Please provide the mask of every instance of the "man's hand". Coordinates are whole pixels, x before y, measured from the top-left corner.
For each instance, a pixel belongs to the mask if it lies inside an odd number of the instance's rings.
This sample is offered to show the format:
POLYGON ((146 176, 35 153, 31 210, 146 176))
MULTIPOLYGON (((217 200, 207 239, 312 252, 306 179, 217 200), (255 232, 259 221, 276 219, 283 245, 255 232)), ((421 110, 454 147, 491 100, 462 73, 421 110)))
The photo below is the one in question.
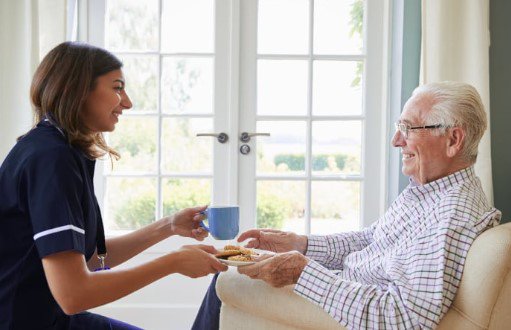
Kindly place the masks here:
POLYGON ((188 208, 181 210, 177 212, 173 215, 169 217, 169 222, 172 235, 179 235, 185 237, 191 237, 201 241, 208 236, 208 232, 200 226, 200 222, 205 218, 200 212, 205 210, 208 206, 202 206, 200 207, 188 208))
POLYGON ((262 249, 277 252, 286 252, 294 250, 300 252, 301 254, 305 254, 308 241, 307 236, 303 235, 298 235, 291 232, 287 232, 271 229, 252 229, 241 234, 238 239, 239 243, 249 238, 253 238, 247 243, 246 247, 262 249))
POLYGON ((299 277, 308 262, 308 258, 296 251, 290 251, 292 252, 280 253, 273 255, 264 255, 259 261, 254 264, 246 266, 238 267, 238 272, 248 276, 253 279, 260 279, 275 287, 282 287, 288 285, 297 283, 299 277))

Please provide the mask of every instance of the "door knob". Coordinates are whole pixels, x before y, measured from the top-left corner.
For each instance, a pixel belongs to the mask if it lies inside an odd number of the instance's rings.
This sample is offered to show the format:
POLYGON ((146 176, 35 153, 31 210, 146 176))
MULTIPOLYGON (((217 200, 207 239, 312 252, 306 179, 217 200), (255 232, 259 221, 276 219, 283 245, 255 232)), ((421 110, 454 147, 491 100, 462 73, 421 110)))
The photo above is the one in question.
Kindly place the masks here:
POLYGON ((216 137, 219 143, 226 143, 228 140, 228 136, 226 133, 222 132, 218 134, 214 133, 200 133, 196 134, 197 137, 201 137, 206 136, 216 137))
POLYGON ((270 133, 254 133, 242 132, 240 136, 240 141, 246 143, 250 141, 251 137, 258 136, 270 136, 270 133))
POLYGON ((244 155, 245 155, 249 154, 251 149, 249 145, 245 144, 242 144, 240 148, 240 152, 244 155))

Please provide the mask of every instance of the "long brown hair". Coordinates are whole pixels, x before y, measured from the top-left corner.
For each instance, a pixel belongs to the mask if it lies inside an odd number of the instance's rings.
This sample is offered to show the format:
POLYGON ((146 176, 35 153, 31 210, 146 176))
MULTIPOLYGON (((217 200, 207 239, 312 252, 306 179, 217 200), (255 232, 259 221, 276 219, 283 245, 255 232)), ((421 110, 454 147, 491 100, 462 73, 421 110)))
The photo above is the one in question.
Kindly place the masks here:
POLYGON ((95 87, 96 79, 103 74, 122 68, 122 63, 116 56, 105 50, 85 43, 75 42, 64 42, 52 49, 44 58, 38 67, 34 75, 30 91, 31 100, 34 107, 36 123, 48 116, 66 132, 68 142, 81 150, 91 159, 95 159, 107 154, 111 157, 118 159, 120 155, 107 145, 101 132, 90 132, 81 121, 79 115, 89 94, 95 87))

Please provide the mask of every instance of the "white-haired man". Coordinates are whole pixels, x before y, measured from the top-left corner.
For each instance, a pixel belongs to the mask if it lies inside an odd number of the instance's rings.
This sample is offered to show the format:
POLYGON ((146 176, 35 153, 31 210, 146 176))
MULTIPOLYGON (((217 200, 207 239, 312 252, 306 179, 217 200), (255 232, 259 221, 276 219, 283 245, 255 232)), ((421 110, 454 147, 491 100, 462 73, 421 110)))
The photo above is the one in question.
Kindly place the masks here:
MULTIPOLYGON (((246 246, 275 251, 275 255, 266 257, 252 265, 238 268, 239 272, 255 279, 261 279, 276 287, 293 284, 295 293, 320 306, 342 325, 352 329, 430 329, 435 327, 451 305, 459 285, 467 252, 475 238, 485 230, 499 222, 500 212, 488 204, 473 167, 477 157, 478 144, 487 126, 486 115, 479 95, 473 87, 467 84, 451 82, 443 82, 419 86, 405 105, 392 140, 393 146, 401 149, 403 165, 402 172, 410 178, 410 183, 391 205, 384 215, 369 227, 361 231, 321 236, 307 236, 274 230, 254 229, 241 234, 238 241, 252 238, 246 246)), ((204 309, 214 305, 214 286, 210 288, 194 326, 203 330, 208 321, 204 309)))

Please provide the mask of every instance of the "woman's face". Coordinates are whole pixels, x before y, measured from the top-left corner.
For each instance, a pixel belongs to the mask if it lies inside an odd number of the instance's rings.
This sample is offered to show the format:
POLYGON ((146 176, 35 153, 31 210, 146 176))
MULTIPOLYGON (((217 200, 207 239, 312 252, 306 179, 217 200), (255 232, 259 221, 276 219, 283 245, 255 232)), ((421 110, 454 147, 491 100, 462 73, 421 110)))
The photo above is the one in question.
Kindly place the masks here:
POLYGON ((81 113, 81 119, 87 128, 94 132, 100 132, 113 131, 117 122, 119 117, 125 109, 129 109, 133 106, 125 90, 125 81, 123 75, 122 70, 118 69, 100 76, 96 80, 94 89, 89 94, 85 102, 83 110, 81 113))

